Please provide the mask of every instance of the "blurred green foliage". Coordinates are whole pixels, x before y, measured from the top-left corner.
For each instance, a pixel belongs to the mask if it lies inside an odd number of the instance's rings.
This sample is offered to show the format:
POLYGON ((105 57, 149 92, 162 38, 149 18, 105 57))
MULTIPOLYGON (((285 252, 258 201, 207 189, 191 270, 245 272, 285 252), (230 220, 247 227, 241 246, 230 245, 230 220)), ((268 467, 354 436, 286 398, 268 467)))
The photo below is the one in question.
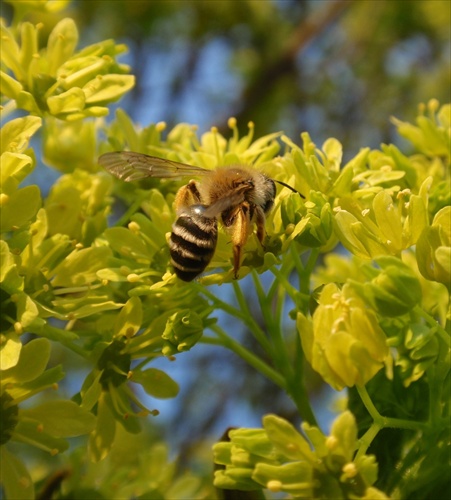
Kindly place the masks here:
POLYGON ((449 99, 450 75, 449 49, 451 16, 447 0, 407 2, 403 0, 370 2, 338 0, 327 2, 288 0, 279 1, 223 0, 214 2, 198 0, 179 2, 116 1, 114 10, 110 3, 101 1, 80 2, 74 13, 91 38, 118 38, 131 46, 130 63, 137 77, 137 84, 131 95, 129 111, 135 120, 147 122, 160 121, 162 114, 170 127, 181 121, 193 121, 206 128, 216 124, 223 133, 228 116, 236 116, 242 132, 248 121, 254 121, 258 137, 270 130, 283 130, 290 137, 297 138, 300 131, 308 130, 320 144, 329 137, 338 137, 349 158, 364 144, 375 148, 382 142, 391 143, 398 140, 386 117, 393 116, 415 118, 414 107, 431 95, 443 103, 449 99), (164 83, 156 77, 163 72, 164 83))
MULTIPOLYGON (((396 70, 389 63, 412 33, 425 33, 437 59, 430 58, 430 74, 443 68, 439 61, 446 33, 429 2, 416 2, 407 10, 404 2, 329 2, 314 8, 312 2, 205 2, 191 3, 117 2, 115 10, 106 2, 10 1, 15 14, 2 22, 2 78, 0 291, 1 295, 0 478, 5 499, 52 498, 220 498, 228 493, 245 499, 285 493, 295 498, 432 498, 449 490, 449 357, 451 265, 450 155, 451 106, 429 96, 442 96, 438 77, 414 121, 391 120, 408 144, 407 151, 392 144, 362 148, 354 155, 346 153, 353 145, 330 137, 317 148, 312 133, 302 132, 302 144, 274 126, 284 123, 302 131, 287 111, 287 105, 302 117, 299 95, 313 106, 321 93, 324 113, 335 114, 339 102, 345 112, 358 96, 337 99, 338 86, 323 94, 337 65, 334 55, 345 47, 361 52, 360 78, 385 91, 374 100, 374 123, 366 100, 359 101, 362 123, 335 116, 344 126, 343 141, 364 122, 370 128, 399 110, 382 75, 396 70), (181 284, 169 266, 167 236, 176 215, 172 206, 179 181, 150 179, 126 185, 98 169, 98 154, 119 149, 129 149, 209 168, 236 163, 250 164, 303 194, 279 187, 274 208, 268 217, 265 248, 252 236, 246 247, 238 281, 234 279, 229 238, 222 230, 215 255, 205 274, 195 282, 181 284), (136 83, 129 67, 115 60, 127 47, 110 39, 111 34, 127 36, 135 56, 171 32, 171 21, 178 26, 176 39, 194 42, 188 51, 194 67, 210 29, 233 45, 236 71, 241 74, 243 99, 236 118, 217 120, 225 126, 200 133, 191 124, 157 122, 142 128, 121 108, 108 124, 103 118, 111 105, 136 83), (249 401, 266 402, 262 428, 238 428, 214 447, 215 477, 205 433, 191 438, 191 449, 181 449, 179 462, 173 460, 159 433, 157 399, 178 398, 179 388, 170 366, 184 351, 191 360, 201 343, 230 350, 246 363, 224 383, 216 367, 197 376, 193 396, 181 400, 179 417, 166 428, 170 437, 180 428, 193 429, 187 411, 206 384, 222 383, 216 414, 198 406, 197 424, 208 431, 207 418, 224 426, 226 391, 236 394, 244 383, 249 401), (320 430, 313 402, 311 369, 322 384, 349 391, 346 409, 339 410, 329 433, 320 430), (318 86, 308 94, 295 76, 304 68, 298 58, 305 47, 322 35, 321 64, 331 57, 326 74, 317 66, 318 86), (31 177, 45 171, 44 163, 61 174, 46 196, 31 177), (327 43, 333 29, 349 35, 333 46, 327 43), (124 211, 112 218, 116 200, 122 200, 124 211), (370 19, 376 30, 363 29, 363 19, 370 19), (62 14, 61 9, 71 9, 78 22, 62 14), (262 119, 239 130, 248 117, 262 119), (90 27, 93 34, 79 35, 80 26, 90 27), (386 435, 396 436, 396 446, 387 445, 386 435), (257 371, 250 384, 246 365, 257 371), (280 395, 287 395, 290 403, 278 404, 280 395), (103 12, 102 22, 95 31, 92 26, 103 12), (102 30, 108 30, 107 40, 100 42, 102 30), (235 334, 244 328, 246 339, 235 334)), ((419 83, 409 95, 426 95, 419 83)))

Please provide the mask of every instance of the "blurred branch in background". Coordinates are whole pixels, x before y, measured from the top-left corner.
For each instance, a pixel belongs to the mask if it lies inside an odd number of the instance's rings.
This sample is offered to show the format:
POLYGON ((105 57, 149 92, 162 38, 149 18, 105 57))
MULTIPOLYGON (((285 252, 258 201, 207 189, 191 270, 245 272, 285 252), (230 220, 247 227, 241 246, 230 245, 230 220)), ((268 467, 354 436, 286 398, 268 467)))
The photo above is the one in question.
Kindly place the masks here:
POLYGON ((290 35, 285 47, 282 47, 280 53, 269 62, 267 66, 262 65, 259 69, 261 74, 256 73, 254 78, 243 91, 240 100, 241 108, 232 113, 237 119, 239 123, 245 123, 254 119, 255 113, 261 105, 270 95, 278 84, 286 77, 290 77, 296 80, 297 68, 297 59, 304 48, 318 37, 335 22, 342 13, 351 6, 353 0, 338 0, 333 2, 327 2, 321 10, 313 12, 297 26, 290 35))
POLYGON ((318 145, 331 136, 338 138, 350 156, 363 144, 376 148, 382 142, 398 141, 386 116, 411 117, 416 105, 432 96, 443 102, 449 98, 450 77, 449 66, 450 12, 447 0, 406 2, 401 0, 355 2, 342 0, 332 1, 213 1, 156 2, 142 1, 125 2, 117 0, 112 8, 110 2, 94 1, 78 3, 76 13, 85 29, 82 39, 88 41, 96 37, 122 39, 130 48, 130 62, 138 82, 128 101, 122 103, 134 119, 142 123, 165 121, 171 126, 181 121, 199 124, 202 131, 213 125, 224 131, 229 116, 237 116, 240 129, 245 129, 249 120, 256 122, 256 136, 281 129, 291 137, 298 137, 300 132, 308 130, 318 145))

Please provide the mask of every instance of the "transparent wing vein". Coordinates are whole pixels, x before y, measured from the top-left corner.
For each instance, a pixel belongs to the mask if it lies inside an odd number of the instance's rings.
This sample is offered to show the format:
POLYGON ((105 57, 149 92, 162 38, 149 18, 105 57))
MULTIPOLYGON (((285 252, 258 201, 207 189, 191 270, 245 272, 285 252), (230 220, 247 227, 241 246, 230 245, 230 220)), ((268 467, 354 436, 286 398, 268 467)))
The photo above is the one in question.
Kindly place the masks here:
POLYGON ((121 180, 128 182, 134 181, 149 177, 160 178, 179 178, 187 176, 200 176, 208 174, 210 171, 206 169, 140 153, 125 151, 120 152, 111 152, 101 155, 99 159, 99 164, 109 172, 121 180))

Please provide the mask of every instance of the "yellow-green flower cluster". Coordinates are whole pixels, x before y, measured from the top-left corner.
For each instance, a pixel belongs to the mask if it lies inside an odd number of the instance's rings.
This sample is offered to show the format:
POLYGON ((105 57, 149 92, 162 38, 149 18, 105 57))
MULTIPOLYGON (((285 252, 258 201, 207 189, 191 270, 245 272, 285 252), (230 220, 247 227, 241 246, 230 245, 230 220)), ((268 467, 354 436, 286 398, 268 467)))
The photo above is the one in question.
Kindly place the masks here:
POLYGON ((345 412, 336 419, 332 426, 330 436, 326 436, 316 427, 303 424, 302 429, 306 437, 300 433, 287 421, 274 415, 268 415, 263 418, 263 429, 239 429, 229 431, 230 442, 221 442, 214 445, 214 460, 220 466, 215 473, 214 485, 219 488, 239 490, 253 490, 266 489, 272 492, 289 494, 290 498, 309 499, 331 498, 352 499, 387 499, 386 495, 372 486, 377 478, 377 465, 373 456, 367 455, 355 456, 358 445, 356 421, 350 412, 345 412))
POLYGON ((451 291, 451 206, 446 206, 437 212, 434 217, 431 225, 424 228, 417 242, 416 253, 419 270, 426 279, 442 283, 451 291))
POLYGON ((0 457, 2 465, 0 473, 0 481, 8 498, 33 498, 33 482, 24 464, 8 448, 8 442, 18 442, 33 446, 50 454, 55 455, 69 449, 69 444, 66 438, 87 434, 94 429, 96 419, 93 414, 72 401, 52 399, 24 408, 22 403, 45 390, 58 388, 57 383, 65 376, 60 365, 47 369, 51 350, 50 340, 39 338, 29 341, 15 356, 15 351, 4 345, 6 338, 1 334, 2 347, 1 351, 0 404, 0 419, 2 423, 0 431, 0 457))
MULTIPOLYGON (((375 314, 380 328, 384 334, 394 360, 394 365, 400 367, 399 375, 406 387, 423 376, 427 368, 437 361, 441 348, 446 349, 441 343, 437 328, 445 327, 449 308, 449 292, 443 284, 423 277, 418 269, 414 250, 403 253, 402 260, 392 256, 378 257, 373 264, 355 258, 350 260, 344 256, 328 255, 324 266, 319 268, 315 277, 318 293, 325 288, 320 284, 328 283, 328 286, 336 287, 334 282, 347 283, 346 287, 363 300, 368 311, 372 311, 371 315, 375 314), (425 322, 422 316, 422 311, 438 319, 436 328, 425 322)), ((311 322, 301 315, 297 319, 301 336, 306 335, 304 341, 313 336, 311 322)), ((314 293, 312 304, 317 304, 314 293)))
POLYGON ((1 169, 0 174, 0 204, 2 212, 2 232, 14 231, 33 220, 41 204, 40 190, 37 186, 33 185, 20 188, 20 184, 32 171, 34 167, 34 159, 31 152, 27 150, 29 141, 33 135, 41 126, 41 118, 29 116, 12 120, 1 127, 0 136, 1 169))
POLYGON ((377 316, 367 305, 351 285, 346 284, 340 289, 335 283, 328 283, 323 288, 318 300, 318 304, 311 321, 299 311, 297 318, 297 325, 306 358, 317 372, 321 374, 325 381, 338 390, 356 385, 365 385, 383 366, 388 354, 388 350, 385 333, 379 325, 377 316))
POLYGON ((2 52, 2 70, 0 74, 3 94, 14 102, 16 107, 38 116, 49 114, 64 120, 76 120, 87 117, 105 116, 108 112, 106 105, 117 100, 134 85, 134 76, 126 74, 129 67, 116 63, 116 57, 127 49, 124 45, 117 45, 111 40, 100 42, 76 51, 79 36, 75 22, 70 17, 62 20, 54 27, 49 36, 46 47, 39 47, 39 32, 42 26, 24 22, 13 28, 1 24, 2 52))
POLYGON ((209 480, 202 480, 198 475, 186 470, 173 456, 165 443, 157 441, 147 431, 139 434, 131 434, 118 427, 117 432, 117 439, 111 453, 100 462, 92 462, 81 446, 68 457, 71 474, 65 479, 62 489, 73 498, 81 499, 108 498, 146 498, 166 500, 181 499, 211 499, 216 497, 209 480))

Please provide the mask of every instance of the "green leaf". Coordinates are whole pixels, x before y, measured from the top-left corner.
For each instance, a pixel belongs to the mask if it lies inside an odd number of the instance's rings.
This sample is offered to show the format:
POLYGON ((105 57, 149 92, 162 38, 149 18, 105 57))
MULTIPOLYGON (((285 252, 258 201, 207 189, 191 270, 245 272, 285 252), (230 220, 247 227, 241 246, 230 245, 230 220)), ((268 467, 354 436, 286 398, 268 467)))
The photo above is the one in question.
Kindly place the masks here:
POLYGON ((49 36, 47 46, 47 53, 46 55, 49 62, 49 66, 48 71, 50 75, 55 76, 59 67, 72 56, 78 43, 78 31, 75 22, 69 18, 65 18, 60 21, 53 29, 49 36))
POLYGON ((26 79, 26 74, 20 64, 20 48, 11 29, 8 29, 2 22, 0 25, 0 35, 2 42, 2 62, 7 68, 11 69, 17 79, 23 81, 26 79))
MULTIPOLYGON (((436 226, 431 226, 424 229, 417 242, 416 249, 416 256, 420 273, 428 280, 441 282, 448 286, 450 285, 450 274, 447 273, 446 268, 443 268, 436 256, 436 252, 442 245, 440 231, 440 227, 436 226)), ((442 254, 438 254, 439 258, 444 255, 441 250, 442 254)))
POLYGON ((82 402, 81 406, 87 410, 91 410, 99 399, 102 391, 102 387, 100 383, 100 379, 102 376, 102 372, 99 372, 93 380, 90 375, 85 382, 92 379, 92 383, 90 385, 86 384, 87 388, 84 386, 81 392, 82 394, 82 402))
POLYGON ((94 429, 96 420, 94 415, 70 400, 58 400, 54 401, 47 401, 30 409, 21 410, 20 414, 27 419, 32 419, 38 422, 42 427, 45 432, 57 437, 71 437, 78 436, 89 433, 94 429))
POLYGON ((19 420, 13 435, 13 440, 25 443, 29 445, 30 444, 46 451, 53 455, 66 451, 69 447, 68 442, 64 439, 56 436, 42 429, 39 422, 31 419, 21 418, 21 415, 24 410, 19 410, 19 420))
POLYGON ((451 247, 439 246, 435 251, 435 259, 438 265, 444 270, 443 274, 451 277, 451 247))
POLYGON ((330 450, 327 447, 326 442, 326 438, 318 427, 309 425, 306 421, 302 425, 302 429, 310 442, 312 443, 316 455, 321 458, 327 456, 330 450))
POLYGON ((316 459, 307 442, 303 436, 288 422, 286 420, 275 415, 268 415, 263 418, 263 425, 268 437, 278 450, 286 456, 290 460, 306 460, 314 462, 316 459))
MULTIPOLYGON (((277 457, 273 444, 268 437, 268 436, 264 429, 242 428, 244 429, 229 430, 229 436, 233 444, 242 449, 257 457, 262 457, 268 460, 274 461, 277 457)), ((232 462, 236 461, 234 455, 236 451, 234 446, 232 450, 232 462)))
POLYGON ((135 77, 132 75, 106 74, 108 75, 99 75, 94 79, 89 82, 83 87, 83 91, 86 97, 86 104, 92 105, 93 104, 99 105, 106 104, 117 101, 125 93, 135 86, 135 77))
POLYGON ((343 147, 341 143, 337 139, 333 138, 328 138, 324 143, 321 150, 325 153, 327 161, 327 169, 332 171, 339 172, 342 159, 343 155, 343 147))
POLYGON ((117 251, 119 254, 129 258, 140 263, 144 263, 148 264, 150 258, 148 249, 140 237, 132 232, 128 229, 120 227, 105 229, 104 236, 113 250, 117 251))
POLYGON ((296 498, 314 498, 314 486, 313 469, 310 464, 303 462, 294 462, 281 465, 276 465, 261 463, 257 464, 252 475, 252 479, 267 488, 273 491, 281 491, 289 493, 296 498))
POLYGON ((2 334, 0 349, 0 370, 7 370, 17 365, 19 361, 20 353, 22 348, 22 344, 18 336, 15 332, 6 334, 2 334))
POLYGON ((235 467, 231 467, 224 470, 216 470, 214 474, 214 486, 218 488, 237 490, 241 493, 241 491, 247 491, 260 490, 262 487, 251 478, 252 469, 235 467))
POLYGON ((28 116, 26 117, 14 119, 6 123, 0 130, 0 152, 2 153, 8 151, 15 153, 22 153, 28 146, 30 139, 41 126, 42 122, 41 118, 34 116, 28 116))
POLYGON ((80 88, 75 87, 68 90, 56 96, 52 96, 47 99, 47 103, 49 108, 50 113, 56 116, 63 115, 71 113, 79 112, 83 110, 85 106, 85 96, 83 92, 80 88))
POLYGON ((61 365, 59 365, 45 371, 40 375, 31 381, 23 383, 13 388, 9 391, 12 396, 17 399, 25 399, 43 390, 53 386, 64 377, 61 365))
POLYGON ((17 106, 19 109, 23 109, 35 115, 42 115, 42 112, 37 103, 33 95, 29 92, 25 91, 21 91, 17 96, 16 101, 17 106))
POLYGON ((402 227, 400 214, 396 210, 391 197, 386 190, 382 190, 374 197, 373 204, 374 214, 379 228, 384 236, 390 241, 390 244, 394 249, 397 254, 402 250, 402 227))
MULTIPOLYGON (((188 498, 195 498, 199 496, 199 492, 201 491, 203 487, 201 478, 193 476, 187 474, 183 476, 175 479, 169 488, 166 493, 166 498, 170 498, 174 500, 185 500, 188 498)), ((246 500, 245 496, 242 500, 246 500)))
POLYGON ((49 230, 50 234, 54 235, 59 233, 66 234, 72 238, 80 239, 82 222, 82 202, 79 190, 74 186, 61 186, 61 178, 59 183, 54 185, 50 193, 45 202, 45 207, 47 215, 49 230))
MULTIPOLYGON (((46 122, 43 150, 44 150, 44 162, 64 173, 73 172, 76 168, 86 171, 92 171, 97 168, 94 161, 96 154, 96 126, 93 121, 81 120, 62 124, 60 120, 54 117, 47 117, 46 122)), ((105 176, 105 180, 100 176, 95 179, 92 179, 92 183, 100 189, 105 185, 110 184, 113 180, 105 176)), ((86 184, 90 181, 79 175, 72 179, 73 187, 78 187, 82 183, 86 184)), ((58 199, 58 190, 64 191, 65 183, 62 182, 52 190, 52 195, 58 199)), ((74 191, 79 191, 79 189, 74 189, 74 191)))
POLYGON ((16 190, 19 185, 33 169, 33 164, 32 159, 29 155, 8 152, 4 152, 1 156, 0 185, 3 193, 11 195, 16 190))
POLYGON ((20 38, 21 42, 20 55, 20 63, 22 67, 28 69, 28 76, 33 76, 33 70, 36 66, 32 64, 33 59, 38 52, 38 27, 29 22, 23 22, 20 26, 20 38))
POLYGON ((165 372, 155 368, 151 368, 144 371, 136 370, 132 371, 131 381, 141 384, 146 393, 154 397, 163 399, 176 397, 179 391, 178 384, 168 375, 165 372))
POLYGON ((352 165, 347 165, 341 170, 339 175, 335 181, 330 191, 330 195, 338 197, 342 197, 347 196, 351 194, 352 186, 352 182, 354 175, 354 170, 352 165))
POLYGON ((24 330, 29 330, 33 329, 36 334, 36 329, 38 329, 44 325, 45 320, 39 317, 39 311, 37 306, 35 302, 25 293, 21 293, 18 297, 16 304, 17 304, 17 318, 21 325, 24 330))
POLYGON ((66 258, 54 271, 53 287, 66 287, 86 285, 93 282, 98 281, 96 273, 99 269, 105 267, 107 259, 111 254, 109 247, 91 247, 86 249, 76 250, 69 254, 66 258))
POLYGON ((347 462, 351 462, 358 444, 357 437, 357 430, 355 418, 350 411, 345 411, 335 419, 332 425, 330 435, 336 438, 338 442, 339 448, 333 450, 336 452, 340 451, 340 454, 342 454, 347 462))
POLYGON ((102 74, 109 67, 109 61, 101 57, 92 55, 84 56, 80 51, 76 56, 71 58, 58 69, 58 76, 61 80, 61 86, 65 89, 76 88, 80 89, 98 75, 102 74))
POLYGON ((355 233, 355 227, 361 223, 356 219, 354 215, 345 210, 339 210, 336 214, 334 219, 335 225, 335 231, 342 244, 351 252, 358 257, 365 259, 368 259, 370 256, 357 235, 355 233))
POLYGON ((415 245, 419 238, 423 229, 428 226, 428 215, 427 208, 422 197, 418 195, 412 195, 409 200, 408 213, 408 217, 406 224, 407 233, 409 237, 408 246, 415 245))
POLYGON ((0 460, 1 464, 0 471, 0 483, 4 489, 5 498, 12 500, 34 500, 35 498, 33 481, 27 469, 23 463, 11 453, 4 446, 0 447, 0 460))
POLYGON ((114 325, 114 336, 124 336, 129 338, 133 336, 137 333, 141 326, 143 318, 143 314, 141 300, 137 297, 133 297, 127 301, 127 302, 121 310, 114 325))
POLYGON ((46 338, 37 338, 29 342, 22 347, 18 363, 13 367, 3 373, 2 376, 3 380, 14 379, 15 382, 28 382, 38 377, 44 372, 50 357, 51 344, 46 338))
POLYGON ((2 233, 18 229, 30 221, 35 216, 41 205, 40 189, 36 185, 32 185, 23 188, 16 191, 2 202, 2 224, 1 231, 2 233))
POLYGON ((102 392, 98 402, 97 413, 97 422, 96 429, 91 434, 89 440, 89 455, 92 461, 98 462, 106 457, 110 450, 114 440, 116 427, 116 423, 114 415, 109 405, 109 396, 107 392, 102 392))
POLYGON ((368 296, 378 313, 388 317, 399 316, 406 313, 421 301, 422 295, 421 284, 415 272, 398 258, 390 256, 383 256, 376 259, 377 264, 382 268, 381 272, 369 283, 365 284, 366 291, 370 292, 368 296))
POLYGON ((3 94, 11 99, 16 99, 19 94, 23 89, 23 87, 20 82, 19 82, 9 75, 0 70, 0 83, 2 90, 3 94))
POLYGON ((82 318, 86 317, 106 311, 115 310, 120 308, 121 304, 116 303, 110 300, 103 300, 98 303, 93 303, 82 306, 71 311, 71 315, 75 318, 82 318))
POLYGON ((0 278, 1 288, 5 291, 10 294, 16 293, 23 290, 23 278, 19 276, 16 261, 13 255, 10 251, 7 242, 3 240, 0 240, 0 278))

